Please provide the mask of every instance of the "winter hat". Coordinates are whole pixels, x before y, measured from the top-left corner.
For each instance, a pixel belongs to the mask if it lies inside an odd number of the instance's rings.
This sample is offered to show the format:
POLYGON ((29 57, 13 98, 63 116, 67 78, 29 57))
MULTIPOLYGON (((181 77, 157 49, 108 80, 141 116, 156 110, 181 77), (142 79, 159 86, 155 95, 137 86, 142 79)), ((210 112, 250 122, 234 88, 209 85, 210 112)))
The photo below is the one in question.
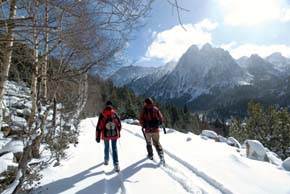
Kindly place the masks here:
POLYGON ((113 105, 111 101, 109 99, 106 103, 106 106, 112 106, 113 105))
POLYGON ((147 104, 153 104, 153 100, 149 97, 147 98, 143 101, 147 104))

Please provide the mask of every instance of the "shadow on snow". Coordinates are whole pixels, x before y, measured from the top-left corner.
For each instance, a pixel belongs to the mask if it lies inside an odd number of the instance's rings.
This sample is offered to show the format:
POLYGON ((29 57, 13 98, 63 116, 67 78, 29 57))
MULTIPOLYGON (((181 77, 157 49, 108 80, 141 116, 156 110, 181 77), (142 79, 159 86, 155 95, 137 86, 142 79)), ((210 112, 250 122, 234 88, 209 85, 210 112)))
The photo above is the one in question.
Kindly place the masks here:
POLYGON ((86 188, 83 189, 77 192, 77 194, 101 194, 105 193, 109 194, 118 193, 121 189, 122 193, 126 193, 126 187, 125 189, 122 181, 126 182, 128 178, 129 178, 142 169, 147 168, 157 168, 158 165, 151 163, 142 163, 148 159, 144 158, 122 170, 120 176, 113 170, 107 173, 101 168, 99 172, 91 173, 91 170, 102 167, 103 166, 103 162, 86 170, 75 175, 71 177, 58 180, 54 182, 41 186, 41 188, 36 189, 34 193, 41 193, 41 191, 47 191, 56 193, 60 193, 70 189, 75 186, 78 182, 82 181, 87 178, 99 175, 104 174, 104 178, 86 188), (117 174, 106 181, 106 174, 108 175, 117 174))

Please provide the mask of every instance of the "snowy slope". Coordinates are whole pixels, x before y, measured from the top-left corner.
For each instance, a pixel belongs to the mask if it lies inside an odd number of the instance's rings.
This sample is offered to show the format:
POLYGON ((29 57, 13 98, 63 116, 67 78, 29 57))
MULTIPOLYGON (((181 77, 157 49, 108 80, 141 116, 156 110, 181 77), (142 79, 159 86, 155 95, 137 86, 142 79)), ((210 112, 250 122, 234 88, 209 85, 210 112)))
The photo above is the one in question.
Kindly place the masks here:
POLYGON ((123 123, 122 136, 118 144, 120 165, 121 170, 120 174, 114 173, 112 163, 108 166, 103 166, 103 143, 99 144, 95 142, 95 125, 98 118, 89 118, 82 121, 80 125, 80 130, 79 145, 76 147, 72 147, 67 151, 68 157, 63 161, 61 166, 47 168, 42 172, 43 178, 40 183, 40 187, 34 193, 66 193, 99 194, 104 193, 111 194, 116 193, 139 194, 160 194, 164 193, 168 194, 197 193, 218 193, 261 194, 269 193, 290 194, 290 173, 281 169, 269 163, 252 160, 246 158, 236 151, 237 148, 231 147, 224 143, 217 143, 211 140, 205 140, 191 133, 185 134, 170 129, 166 135, 161 134, 161 143, 164 147, 167 166, 165 167, 159 165, 158 159, 155 153, 155 161, 149 161, 146 157, 145 143, 139 126, 127 124, 123 123))

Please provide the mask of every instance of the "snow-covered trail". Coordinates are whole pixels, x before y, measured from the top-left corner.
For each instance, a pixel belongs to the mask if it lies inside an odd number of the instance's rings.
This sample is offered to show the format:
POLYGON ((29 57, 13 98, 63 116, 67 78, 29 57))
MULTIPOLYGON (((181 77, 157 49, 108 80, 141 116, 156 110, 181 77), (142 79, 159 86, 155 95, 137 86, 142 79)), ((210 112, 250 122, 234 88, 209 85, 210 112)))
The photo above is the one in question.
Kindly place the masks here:
MULTIPOLYGON (((111 158, 108 166, 103 166, 103 151, 104 147, 102 142, 98 144, 95 140, 95 128, 96 118, 93 119, 87 119, 82 121, 80 127, 79 145, 68 150, 68 158, 62 162, 62 166, 45 170, 43 179, 41 181, 41 186, 35 193, 41 192, 42 193, 77 193, 88 194, 93 193, 100 194, 104 193, 109 194, 121 193, 119 194, 165 193, 169 194, 184 193, 220 193, 216 190, 208 186, 203 189, 202 184, 199 177, 194 178, 185 168, 183 170, 171 167, 161 167, 155 156, 156 161, 151 161, 146 158, 145 140, 140 137, 140 128, 135 134, 130 130, 123 128, 118 145, 119 158, 121 171, 119 174, 114 172, 111 158)), ((175 165, 177 162, 171 158, 167 158, 167 163, 175 165)))
POLYGON ((184 194, 188 193, 197 194, 228 194, 237 193, 246 194, 250 193, 261 194, 270 193, 290 194, 290 173, 282 170, 278 167, 269 163, 251 160, 241 156, 235 148, 223 143, 219 143, 209 140, 204 140, 198 136, 190 133, 186 134, 171 130, 165 135, 161 132, 161 142, 165 153, 166 167, 160 166, 156 151, 154 161, 146 159, 146 145, 140 127, 123 123, 123 127, 121 133, 121 137, 118 141, 118 148, 120 167, 121 171, 118 175, 113 169, 112 160, 110 155, 110 162, 108 166, 103 165, 104 157, 104 147, 103 142, 96 144, 95 137, 95 125, 97 122, 97 118, 89 118, 81 121, 80 128, 79 144, 75 147, 72 147, 67 150, 68 157, 57 168, 50 167, 42 171, 43 177, 39 185, 41 186, 33 193, 42 193, 46 194, 57 193, 102 194, 160 194, 164 193, 169 194, 184 194))
MULTIPOLYGON (((201 172, 196 168, 184 160, 180 158, 173 153, 169 151, 168 151, 165 146, 164 150, 166 162, 166 167, 161 167, 162 170, 168 175, 174 179, 181 185, 182 185, 187 192, 192 193, 197 193, 200 191, 200 193, 216 193, 231 194, 232 192, 221 184, 204 173, 201 172), (196 187, 200 190, 193 189, 193 188, 197 188, 196 187)), ((131 129, 123 128, 126 132, 130 133, 139 138, 143 139, 142 135, 138 131, 134 133, 131 129)))

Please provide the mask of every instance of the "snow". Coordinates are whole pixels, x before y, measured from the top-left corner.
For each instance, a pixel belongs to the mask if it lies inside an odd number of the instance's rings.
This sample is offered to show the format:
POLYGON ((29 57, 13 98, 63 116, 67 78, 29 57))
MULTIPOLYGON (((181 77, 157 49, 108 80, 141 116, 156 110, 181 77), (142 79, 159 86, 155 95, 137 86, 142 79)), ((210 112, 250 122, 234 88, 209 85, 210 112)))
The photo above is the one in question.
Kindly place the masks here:
POLYGON ((13 115, 12 114, 11 119, 14 125, 21 127, 26 127, 27 126, 27 122, 24 118, 16 116, 17 115, 13 115))
POLYGON ((17 140, 11 140, 10 142, 6 144, 0 149, 0 153, 9 152, 17 153, 19 152, 23 152, 24 144, 23 146, 23 141, 17 140))
POLYGON ((271 163, 277 165, 277 166, 281 166, 282 164, 282 160, 279 158, 278 157, 274 152, 269 151, 267 152, 266 153, 266 154, 268 158, 271 163))
POLYGON ((288 157, 282 164, 282 165, 285 170, 290 171, 290 157, 288 157))
POLYGON ((264 161, 268 159, 267 156, 266 151, 263 145, 259 141, 255 140, 246 140, 245 143, 247 145, 248 149, 248 156, 249 158, 257 160, 264 161))
POLYGON ((241 148, 242 147, 238 141, 239 140, 237 140, 233 137, 229 137, 228 140, 228 144, 236 147, 241 148))
POLYGON ((5 171, 7 170, 8 166, 13 166, 17 168, 17 164, 13 162, 12 162, 14 157, 13 153, 9 152, 11 153, 4 154, 4 155, 0 157, 0 174, 5 171))
POLYGON ((213 131, 209 130, 203 130, 201 133, 201 135, 205 136, 212 139, 217 139, 218 137, 217 133, 213 131))
POLYGON ((95 128, 94 124, 97 123, 97 118, 89 118, 82 121, 79 128, 80 132, 79 143, 76 147, 72 146, 67 150, 67 156, 65 160, 61 161, 61 165, 57 167, 48 167, 42 171, 43 178, 34 193, 76 193, 87 194, 91 193, 98 194, 104 193, 109 194, 117 193, 140 194, 159 194, 208 193, 213 194, 217 193, 262 194, 269 193, 290 194, 290 189, 289 185, 290 179, 290 173, 280 167, 267 162, 263 162, 247 158, 237 152, 237 148, 210 139, 206 141, 199 136, 189 133, 186 134, 170 129, 170 133, 165 134, 161 133, 161 143, 164 149, 165 154, 166 166, 160 166, 156 152, 154 161, 146 159, 146 150, 145 143, 140 126, 123 123, 122 135, 118 142, 118 149, 121 172, 118 174, 113 171, 113 166, 111 160, 108 166, 103 166, 103 143, 95 143, 95 128))

